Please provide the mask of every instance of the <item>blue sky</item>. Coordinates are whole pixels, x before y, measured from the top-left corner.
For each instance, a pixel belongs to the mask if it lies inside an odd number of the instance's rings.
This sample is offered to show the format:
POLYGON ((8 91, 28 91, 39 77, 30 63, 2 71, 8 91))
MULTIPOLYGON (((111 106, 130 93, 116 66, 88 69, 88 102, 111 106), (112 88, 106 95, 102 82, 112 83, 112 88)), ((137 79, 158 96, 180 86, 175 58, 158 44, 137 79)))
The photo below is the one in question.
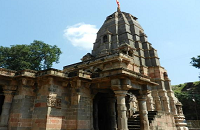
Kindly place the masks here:
MULTIPOLYGON (((0 0, 0 46, 8 46, 18 44, 28 44, 35 40, 40 40, 52 45, 56 45, 61 49, 63 53, 60 58, 60 63, 53 66, 55 68, 61 70, 63 66, 78 62, 86 53, 91 52, 92 42, 95 38, 95 33, 102 25, 106 17, 117 10, 117 6, 115 0, 56 0, 0 0)), ((198 81, 199 70, 190 65, 190 58, 194 56, 200 55, 200 46, 199 42, 200 34, 199 32, 200 28, 200 0, 166 0, 168 1, 160 0, 119 0, 122 11, 129 13, 137 17, 139 22, 145 31, 148 37, 148 40, 154 48, 158 50, 158 55, 160 58, 161 64, 168 72, 169 77, 172 81, 172 85, 177 84, 194 81, 198 81)))

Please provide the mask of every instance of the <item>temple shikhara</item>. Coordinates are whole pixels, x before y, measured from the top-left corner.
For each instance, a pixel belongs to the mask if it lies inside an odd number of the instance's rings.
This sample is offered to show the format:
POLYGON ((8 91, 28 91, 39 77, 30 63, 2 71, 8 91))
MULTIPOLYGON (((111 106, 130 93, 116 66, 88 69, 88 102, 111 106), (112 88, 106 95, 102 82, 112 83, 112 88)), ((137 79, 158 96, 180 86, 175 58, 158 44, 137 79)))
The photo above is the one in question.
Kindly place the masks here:
POLYGON ((70 65, 64 66, 62 70, 50 69, 39 71, 28 70, 16 71, 0 68, 0 130, 188 130, 184 115, 182 111, 182 105, 174 95, 170 83, 167 72, 160 64, 159 58, 157 54, 157 50, 153 48, 152 44, 148 41, 143 29, 138 22, 137 18, 128 13, 123 12, 119 9, 115 12, 108 16, 102 26, 99 30, 91 53, 88 53, 83 57, 81 62, 70 65))

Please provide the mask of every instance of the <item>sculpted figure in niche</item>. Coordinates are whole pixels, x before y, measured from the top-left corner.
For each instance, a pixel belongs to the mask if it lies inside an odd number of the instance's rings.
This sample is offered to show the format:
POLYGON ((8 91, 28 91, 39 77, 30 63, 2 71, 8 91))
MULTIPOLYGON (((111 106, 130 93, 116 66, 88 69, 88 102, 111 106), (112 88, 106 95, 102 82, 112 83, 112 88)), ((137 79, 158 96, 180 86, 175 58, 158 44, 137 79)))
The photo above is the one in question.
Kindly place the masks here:
POLYGON ((147 97, 147 104, 146 102, 148 111, 154 111, 155 109, 155 103, 151 95, 152 94, 148 94, 147 97))
POLYGON ((178 111, 178 115, 183 115, 182 107, 180 106, 178 106, 177 111, 178 111))
POLYGON ((107 35, 104 35, 103 38, 103 43, 107 42, 108 40, 108 39, 107 35))
POLYGON ((47 98, 47 106, 52 107, 56 106, 56 94, 50 94, 47 98))
POLYGON ((138 109, 137 100, 135 96, 136 95, 131 94, 129 96, 128 94, 127 103, 127 117, 132 117, 137 110, 138 109))
POLYGON ((176 105, 178 115, 183 115, 182 106, 182 105, 179 101, 176 105))

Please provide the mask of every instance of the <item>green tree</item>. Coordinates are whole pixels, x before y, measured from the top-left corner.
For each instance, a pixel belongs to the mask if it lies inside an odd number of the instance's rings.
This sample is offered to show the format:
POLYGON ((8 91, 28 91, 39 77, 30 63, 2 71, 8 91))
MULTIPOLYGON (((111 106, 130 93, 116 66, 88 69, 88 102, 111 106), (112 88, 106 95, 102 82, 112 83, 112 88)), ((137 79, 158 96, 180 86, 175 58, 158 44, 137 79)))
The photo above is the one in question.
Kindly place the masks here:
POLYGON ((186 83, 172 86, 172 88, 176 97, 177 97, 182 104, 183 106, 183 110, 186 117, 186 120, 192 120, 197 119, 195 120, 199 119, 200 115, 199 111, 198 113, 195 111, 200 109, 200 81, 196 81, 198 82, 188 83, 186 83))
POLYGON ((193 66, 199 69, 200 69, 200 56, 199 54, 196 58, 194 57, 191 58, 191 62, 190 62, 192 65, 193 66))
MULTIPOLYGON (((192 65, 193 66, 196 68, 200 69, 200 56, 199 54, 196 58, 194 57, 191 58, 191 62, 190 62, 192 65)), ((200 79, 200 76, 199 77, 200 79)))
POLYGON ((62 52, 61 51, 56 45, 52 46, 45 43, 41 41, 34 40, 30 45, 13 45, 10 47, 6 47, 0 46, 0 67, 3 68, 14 70, 22 70, 27 69, 36 70, 40 70, 47 69, 52 67, 53 63, 59 63, 59 57, 62 52))

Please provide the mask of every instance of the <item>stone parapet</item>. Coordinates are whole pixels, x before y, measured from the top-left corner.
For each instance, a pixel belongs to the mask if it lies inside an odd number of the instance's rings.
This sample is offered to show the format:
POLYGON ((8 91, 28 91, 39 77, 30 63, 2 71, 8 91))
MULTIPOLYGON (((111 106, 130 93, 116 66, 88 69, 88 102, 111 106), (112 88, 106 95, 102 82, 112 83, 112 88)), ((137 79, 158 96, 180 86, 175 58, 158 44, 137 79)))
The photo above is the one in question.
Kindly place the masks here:
POLYGON ((0 68, 0 75, 5 76, 11 77, 15 76, 15 74, 17 71, 10 70, 2 68, 0 68))

